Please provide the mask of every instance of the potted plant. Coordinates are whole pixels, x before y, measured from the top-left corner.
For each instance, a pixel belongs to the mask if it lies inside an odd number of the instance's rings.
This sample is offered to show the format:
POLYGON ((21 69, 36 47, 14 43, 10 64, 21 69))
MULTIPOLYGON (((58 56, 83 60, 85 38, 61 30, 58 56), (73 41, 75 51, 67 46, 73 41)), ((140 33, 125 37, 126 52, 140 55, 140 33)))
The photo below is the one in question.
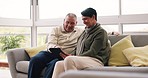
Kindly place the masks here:
POLYGON ((23 40, 24 42, 25 37, 23 35, 19 35, 12 34, 3 36, 0 37, 1 49, 2 53, 3 53, 9 49, 15 48, 19 48, 20 46, 20 44, 23 40))

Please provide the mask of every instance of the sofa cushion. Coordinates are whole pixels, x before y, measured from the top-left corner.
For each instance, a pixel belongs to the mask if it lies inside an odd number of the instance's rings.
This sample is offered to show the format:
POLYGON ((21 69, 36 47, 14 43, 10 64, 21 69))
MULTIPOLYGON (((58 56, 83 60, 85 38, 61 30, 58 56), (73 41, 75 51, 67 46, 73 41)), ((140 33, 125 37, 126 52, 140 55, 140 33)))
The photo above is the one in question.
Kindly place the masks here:
POLYGON ((45 44, 40 46, 28 48, 25 49, 29 56, 32 57, 34 56, 41 51, 46 49, 47 48, 47 44, 45 44))
POLYGON ((148 66, 148 46, 143 46, 145 47, 134 47, 123 50, 123 54, 125 55, 132 66, 148 66))
POLYGON ((102 71, 115 72, 115 71, 118 72, 131 72, 129 73, 133 72, 137 73, 135 72, 140 73, 147 73, 148 71, 148 67, 138 67, 124 66, 119 67, 111 66, 106 66, 104 67, 94 67, 85 69, 85 70, 92 71, 102 71))
MULTIPOLYGON (((28 74, 29 62, 30 61, 20 61, 16 63, 16 70, 19 72, 23 73, 28 74)), ((42 77, 46 69, 46 67, 45 67, 42 72, 41 75, 42 77)))
POLYGON ((129 36, 131 35, 127 36, 115 43, 111 48, 111 53, 109 59, 109 65, 112 66, 125 66, 129 65, 127 58, 126 58, 122 52, 122 50, 126 49, 127 48, 134 47, 134 46, 131 40, 131 36, 129 36))
POLYGON ((29 61, 20 61, 16 63, 16 70, 23 73, 28 73, 29 61))

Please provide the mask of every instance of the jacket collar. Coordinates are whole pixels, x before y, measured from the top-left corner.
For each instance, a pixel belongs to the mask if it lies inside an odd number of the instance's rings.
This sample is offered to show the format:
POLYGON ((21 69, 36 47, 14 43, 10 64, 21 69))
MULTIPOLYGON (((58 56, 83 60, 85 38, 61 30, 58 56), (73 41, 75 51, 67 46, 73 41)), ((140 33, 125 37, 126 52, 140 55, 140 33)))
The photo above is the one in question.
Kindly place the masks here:
POLYGON ((85 28, 85 33, 89 33, 90 32, 98 26, 100 26, 99 22, 98 24, 97 22, 95 25, 89 28, 85 28))

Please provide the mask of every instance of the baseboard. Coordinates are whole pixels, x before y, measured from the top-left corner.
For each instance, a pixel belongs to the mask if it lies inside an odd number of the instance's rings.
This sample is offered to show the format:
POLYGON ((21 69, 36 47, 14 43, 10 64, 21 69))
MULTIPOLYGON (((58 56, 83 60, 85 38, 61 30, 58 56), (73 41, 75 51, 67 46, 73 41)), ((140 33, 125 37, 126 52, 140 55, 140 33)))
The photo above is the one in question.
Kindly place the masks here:
POLYGON ((0 67, 9 67, 9 66, 7 62, 0 62, 0 67))

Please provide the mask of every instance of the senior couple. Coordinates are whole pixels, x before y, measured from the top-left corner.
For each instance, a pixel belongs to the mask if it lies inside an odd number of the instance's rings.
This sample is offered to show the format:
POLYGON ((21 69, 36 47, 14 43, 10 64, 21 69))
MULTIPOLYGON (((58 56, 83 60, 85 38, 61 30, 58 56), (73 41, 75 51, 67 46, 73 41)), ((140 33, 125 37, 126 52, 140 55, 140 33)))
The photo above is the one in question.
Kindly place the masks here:
POLYGON ((101 27, 99 23, 97 23, 97 13, 95 9, 91 8, 87 8, 81 12, 83 22, 85 25, 85 30, 75 27, 77 24, 77 17, 76 15, 72 13, 68 13, 65 18, 63 22, 63 26, 55 27, 51 33, 50 34, 48 40, 47 50, 39 52, 38 54, 30 59, 28 74, 28 78, 40 78, 42 71, 46 68, 44 75, 43 73, 43 78, 58 78, 58 77, 60 74, 69 70, 81 70, 86 68, 95 67, 102 67, 107 64, 109 57, 110 46, 108 42, 108 35, 106 31, 101 27), (63 52, 64 52, 68 55, 65 55, 61 53, 59 55, 55 55, 55 53, 48 50, 50 48, 61 48, 63 52))

